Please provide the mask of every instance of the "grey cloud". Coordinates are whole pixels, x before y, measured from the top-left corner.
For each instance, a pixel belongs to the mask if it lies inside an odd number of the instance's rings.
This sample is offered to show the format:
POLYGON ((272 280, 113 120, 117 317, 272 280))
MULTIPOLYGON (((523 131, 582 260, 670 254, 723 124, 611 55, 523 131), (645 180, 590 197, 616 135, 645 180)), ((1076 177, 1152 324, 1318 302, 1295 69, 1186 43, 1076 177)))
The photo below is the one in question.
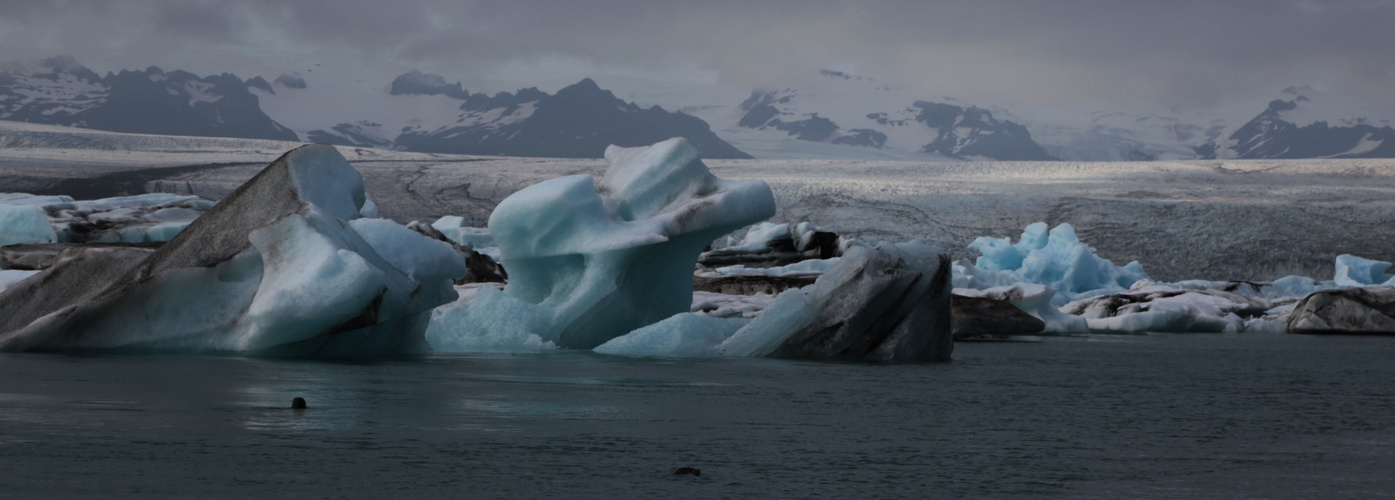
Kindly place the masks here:
POLYGON ((70 52, 91 66, 112 69, 147 65, 216 67, 220 61, 205 54, 229 54, 241 64, 255 65, 259 53, 295 54, 326 50, 350 51, 391 66, 420 66, 461 79, 513 63, 556 56, 591 62, 596 67, 659 68, 689 64, 720 73, 722 80, 739 85, 777 85, 821 67, 838 66, 909 84, 929 94, 990 95, 1031 103, 1147 102, 1160 105, 1203 107, 1270 94, 1290 84, 1312 83, 1388 103, 1395 84, 1395 29, 1395 1, 1160 1, 1114 2, 1099 0, 1013 1, 690 1, 652 2, 623 0, 475 2, 404 0, 391 2, 327 1, 165 2, 135 1, 87 2, 0 2, 0 59, 35 58, 70 52))

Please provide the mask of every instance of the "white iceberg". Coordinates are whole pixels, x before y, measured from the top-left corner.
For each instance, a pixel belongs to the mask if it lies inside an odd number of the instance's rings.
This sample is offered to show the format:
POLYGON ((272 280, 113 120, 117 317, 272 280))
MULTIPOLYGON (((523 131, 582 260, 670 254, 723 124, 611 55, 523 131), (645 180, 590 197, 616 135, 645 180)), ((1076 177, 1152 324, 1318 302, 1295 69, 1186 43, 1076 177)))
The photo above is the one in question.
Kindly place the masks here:
POLYGON ((680 137, 646 147, 629 148, 609 147, 605 155, 610 165, 598 184, 587 174, 554 179, 525 188, 502 201, 491 215, 488 225, 509 275, 509 283, 498 297, 483 294, 469 303, 443 310, 426 334, 435 348, 446 351, 474 345, 473 339, 493 336, 488 326, 513 320, 537 337, 537 345, 590 349, 626 333, 689 310, 693 294, 693 267, 701 250, 718 237, 776 213, 771 189, 762 181, 731 182, 714 177, 699 159, 697 150, 680 137))

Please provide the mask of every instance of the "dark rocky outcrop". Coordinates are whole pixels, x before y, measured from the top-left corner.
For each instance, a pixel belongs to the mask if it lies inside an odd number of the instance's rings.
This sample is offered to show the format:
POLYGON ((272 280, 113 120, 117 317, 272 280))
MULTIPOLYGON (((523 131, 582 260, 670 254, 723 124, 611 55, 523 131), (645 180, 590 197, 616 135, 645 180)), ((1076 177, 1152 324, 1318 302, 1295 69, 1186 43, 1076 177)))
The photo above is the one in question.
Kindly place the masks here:
POLYGON ((1288 326, 1290 333, 1313 334, 1368 334, 1395 335, 1395 288, 1383 286, 1319 291, 1308 295, 1295 306, 1289 318, 1288 326))

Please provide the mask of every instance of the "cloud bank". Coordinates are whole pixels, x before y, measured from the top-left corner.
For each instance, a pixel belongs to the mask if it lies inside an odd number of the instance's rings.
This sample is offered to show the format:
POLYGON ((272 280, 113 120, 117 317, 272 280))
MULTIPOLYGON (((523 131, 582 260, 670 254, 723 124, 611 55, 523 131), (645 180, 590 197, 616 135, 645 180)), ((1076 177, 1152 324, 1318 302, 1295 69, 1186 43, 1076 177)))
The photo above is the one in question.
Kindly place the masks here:
POLYGON ((381 2, 298 1, 65 1, 0 3, 0 61, 68 54, 100 72, 156 65, 205 73, 231 71, 246 76, 296 70, 330 58, 362 68, 363 79, 388 81, 397 72, 418 68, 470 83, 473 78, 574 79, 609 72, 678 80, 705 78, 745 87, 787 85, 819 68, 835 68, 899 82, 929 96, 987 97, 1025 104, 1109 107, 1139 103, 1185 111, 1268 98, 1287 85, 1304 84, 1383 106, 1395 100, 1395 2, 1384 0, 1316 1, 1220 1, 1116 2, 1075 0, 1035 1, 688 1, 654 2, 616 0, 491 2, 428 0, 381 2))

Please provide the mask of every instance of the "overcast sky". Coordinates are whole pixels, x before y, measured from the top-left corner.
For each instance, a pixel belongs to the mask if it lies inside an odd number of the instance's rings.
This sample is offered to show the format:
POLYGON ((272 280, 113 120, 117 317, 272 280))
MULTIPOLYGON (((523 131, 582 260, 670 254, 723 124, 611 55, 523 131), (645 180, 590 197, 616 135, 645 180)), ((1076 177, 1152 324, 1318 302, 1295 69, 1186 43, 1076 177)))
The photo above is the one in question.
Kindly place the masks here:
POLYGON ((0 61, 70 55, 99 72, 153 65, 203 74, 230 71, 244 77, 300 70, 322 60, 361 70, 363 79, 387 81, 408 68, 438 73, 475 91, 472 81, 528 81, 628 75, 670 80, 707 81, 744 87, 789 85, 820 68, 833 68, 899 82, 931 96, 979 97, 1031 104, 1106 107, 1139 103, 1185 111, 1270 98, 1287 85, 1303 84, 1389 110, 1395 94, 1395 0, 1284 1, 1102 1, 1047 0, 1029 1, 723 1, 519 0, 492 2, 432 0, 354 1, 56 1, 0 0, 0 61))

